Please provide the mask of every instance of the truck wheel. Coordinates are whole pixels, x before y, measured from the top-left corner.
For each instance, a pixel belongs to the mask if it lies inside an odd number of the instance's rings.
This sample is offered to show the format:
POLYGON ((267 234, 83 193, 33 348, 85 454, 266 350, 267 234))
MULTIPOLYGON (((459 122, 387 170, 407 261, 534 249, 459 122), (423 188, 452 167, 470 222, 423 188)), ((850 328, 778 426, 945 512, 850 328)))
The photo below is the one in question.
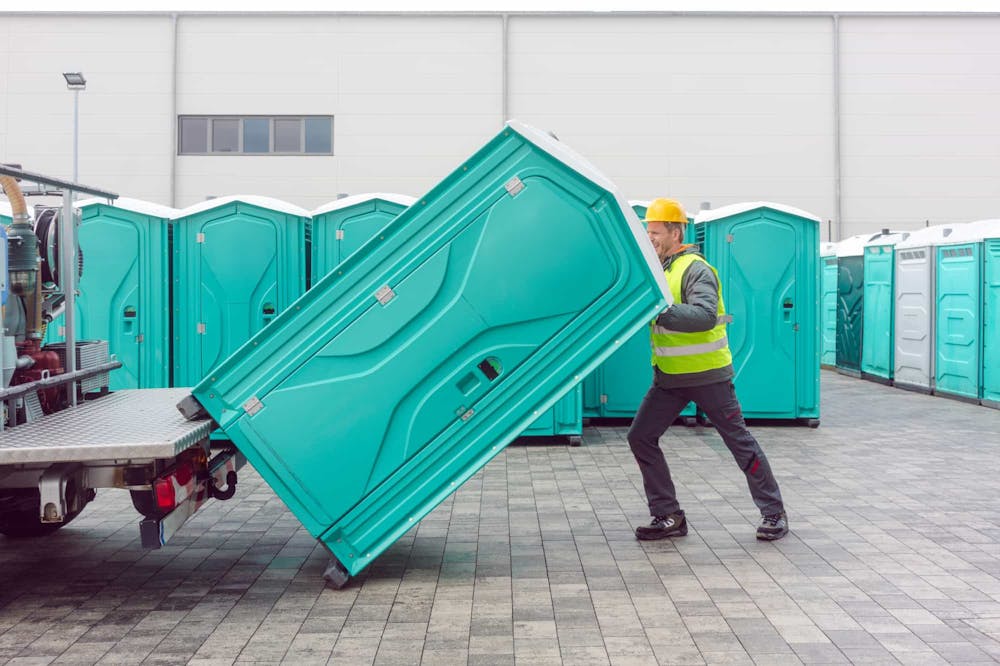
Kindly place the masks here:
POLYGON ((81 511, 67 514, 61 523, 42 523, 39 517, 38 512, 40 497, 38 489, 17 489, 9 493, 0 494, 0 500, 6 505, 0 516, 0 533, 10 538, 40 537, 53 533, 74 519, 81 511))
POLYGON ((158 507, 152 490, 130 490, 132 502, 135 509, 146 518, 155 520, 163 516, 164 512, 158 507))

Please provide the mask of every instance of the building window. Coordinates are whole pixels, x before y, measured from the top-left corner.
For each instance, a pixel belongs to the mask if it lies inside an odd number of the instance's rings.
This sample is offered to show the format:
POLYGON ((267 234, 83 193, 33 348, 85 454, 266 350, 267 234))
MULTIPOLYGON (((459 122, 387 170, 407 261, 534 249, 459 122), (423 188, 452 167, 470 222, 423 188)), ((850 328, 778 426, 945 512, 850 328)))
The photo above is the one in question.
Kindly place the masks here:
POLYGON ((302 152, 301 128, 301 119, 282 118, 274 120, 274 152, 285 153, 298 153, 302 152))
POLYGON ((249 155, 333 155, 333 116, 179 116, 178 121, 178 155, 211 155, 226 154, 249 155))
POLYGON ((208 152, 208 118, 186 117, 181 117, 179 124, 179 152, 182 154, 199 154, 208 152))

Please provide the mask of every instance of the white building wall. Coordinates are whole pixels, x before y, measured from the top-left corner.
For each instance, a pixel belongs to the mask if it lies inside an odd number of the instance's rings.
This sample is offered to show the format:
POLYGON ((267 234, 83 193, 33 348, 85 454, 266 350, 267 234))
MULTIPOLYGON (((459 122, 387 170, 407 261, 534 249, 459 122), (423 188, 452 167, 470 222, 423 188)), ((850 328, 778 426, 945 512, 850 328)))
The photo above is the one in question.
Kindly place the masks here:
POLYGON ((609 16, 572 18, 554 17, 513 17, 510 22, 511 115, 554 131, 560 138, 587 155, 632 198, 675 197, 693 211, 705 200, 716 206, 742 201, 763 199, 783 202, 829 217, 834 209, 832 58, 832 22, 831 18, 641 17, 609 16))
POLYGON ((336 194, 387 191, 419 196, 453 170, 501 127, 502 27, 500 17, 269 17, 216 17, 184 16, 179 24, 179 115, 301 115, 334 115, 334 156, 179 156, 178 163, 177 205, 187 205, 214 195, 249 193, 278 197, 310 209, 335 198, 336 194))
MULTIPOLYGON (((176 96, 172 16, 0 14, 0 160, 58 176, 71 176, 72 93, 66 90, 61 71, 82 70, 89 86, 80 96, 80 181, 134 197, 179 206, 232 193, 260 193, 311 208, 343 192, 392 191, 416 195, 428 190, 500 128, 505 103, 502 16, 214 15, 180 14, 177 24, 176 96), (176 156, 175 114, 292 115, 334 115, 334 156, 176 156)), ((514 15, 508 20, 507 115, 550 129, 604 170, 632 198, 674 195, 689 207, 768 198, 803 208, 827 219, 836 217, 835 53, 832 16, 514 15)), ((849 16, 840 18, 842 230, 844 236, 885 227, 901 229, 1000 215, 1000 17, 849 16)))
POLYGON ((932 224, 963 222, 1000 216, 1000 17, 848 17, 841 20, 843 187, 844 236, 849 236, 882 226, 905 230, 932 224))
POLYGON ((63 178, 72 177, 73 93, 67 90, 62 72, 83 71, 89 84, 79 97, 79 181, 93 186, 119 190, 128 196, 166 203, 169 196, 170 170, 174 144, 171 108, 172 57, 172 29, 170 17, 70 16, 0 16, 0 161, 20 163, 25 169, 63 178))

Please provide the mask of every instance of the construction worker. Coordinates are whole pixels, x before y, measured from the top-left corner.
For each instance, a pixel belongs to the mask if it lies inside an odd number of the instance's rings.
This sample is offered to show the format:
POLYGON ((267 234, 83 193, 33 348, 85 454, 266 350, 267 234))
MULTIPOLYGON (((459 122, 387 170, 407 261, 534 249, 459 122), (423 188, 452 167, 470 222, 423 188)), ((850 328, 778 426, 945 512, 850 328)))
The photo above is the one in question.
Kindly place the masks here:
POLYGON ((658 441, 688 403, 693 401, 702 409, 714 425, 745 475, 752 497, 762 516, 756 535, 758 539, 771 540, 782 538, 788 531, 787 520, 778 486, 765 455, 757 441, 747 429, 732 381, 734 372, 726 335, 726 315, 717 272, 697 251, 697 246, 683 244, 688 219, 680 203, 661 197, 651 202, 646 213, 647 234, 662 264, 674 303, 651 323, 652 360, 654 381, 642 402, 629 430, 627 438, 641 472, 652 520, 650 524, 638 527, 635 532, 637 539, 650 540, 686 535, 688 527, 686 517, 678 502, 669 469, 658 441))

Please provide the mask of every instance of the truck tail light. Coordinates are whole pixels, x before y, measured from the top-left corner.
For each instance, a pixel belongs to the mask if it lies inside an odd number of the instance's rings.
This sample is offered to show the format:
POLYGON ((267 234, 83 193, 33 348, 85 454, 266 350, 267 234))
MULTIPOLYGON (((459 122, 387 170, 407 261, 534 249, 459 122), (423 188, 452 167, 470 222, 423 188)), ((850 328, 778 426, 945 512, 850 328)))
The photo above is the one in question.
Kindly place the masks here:
POLYGON ((169 510, 175 508, 176 500, 174 485, 173 481, 171 477, 156 479, 154 486, 154 491, 156 499, 157 507, 163 510, 169 510))

